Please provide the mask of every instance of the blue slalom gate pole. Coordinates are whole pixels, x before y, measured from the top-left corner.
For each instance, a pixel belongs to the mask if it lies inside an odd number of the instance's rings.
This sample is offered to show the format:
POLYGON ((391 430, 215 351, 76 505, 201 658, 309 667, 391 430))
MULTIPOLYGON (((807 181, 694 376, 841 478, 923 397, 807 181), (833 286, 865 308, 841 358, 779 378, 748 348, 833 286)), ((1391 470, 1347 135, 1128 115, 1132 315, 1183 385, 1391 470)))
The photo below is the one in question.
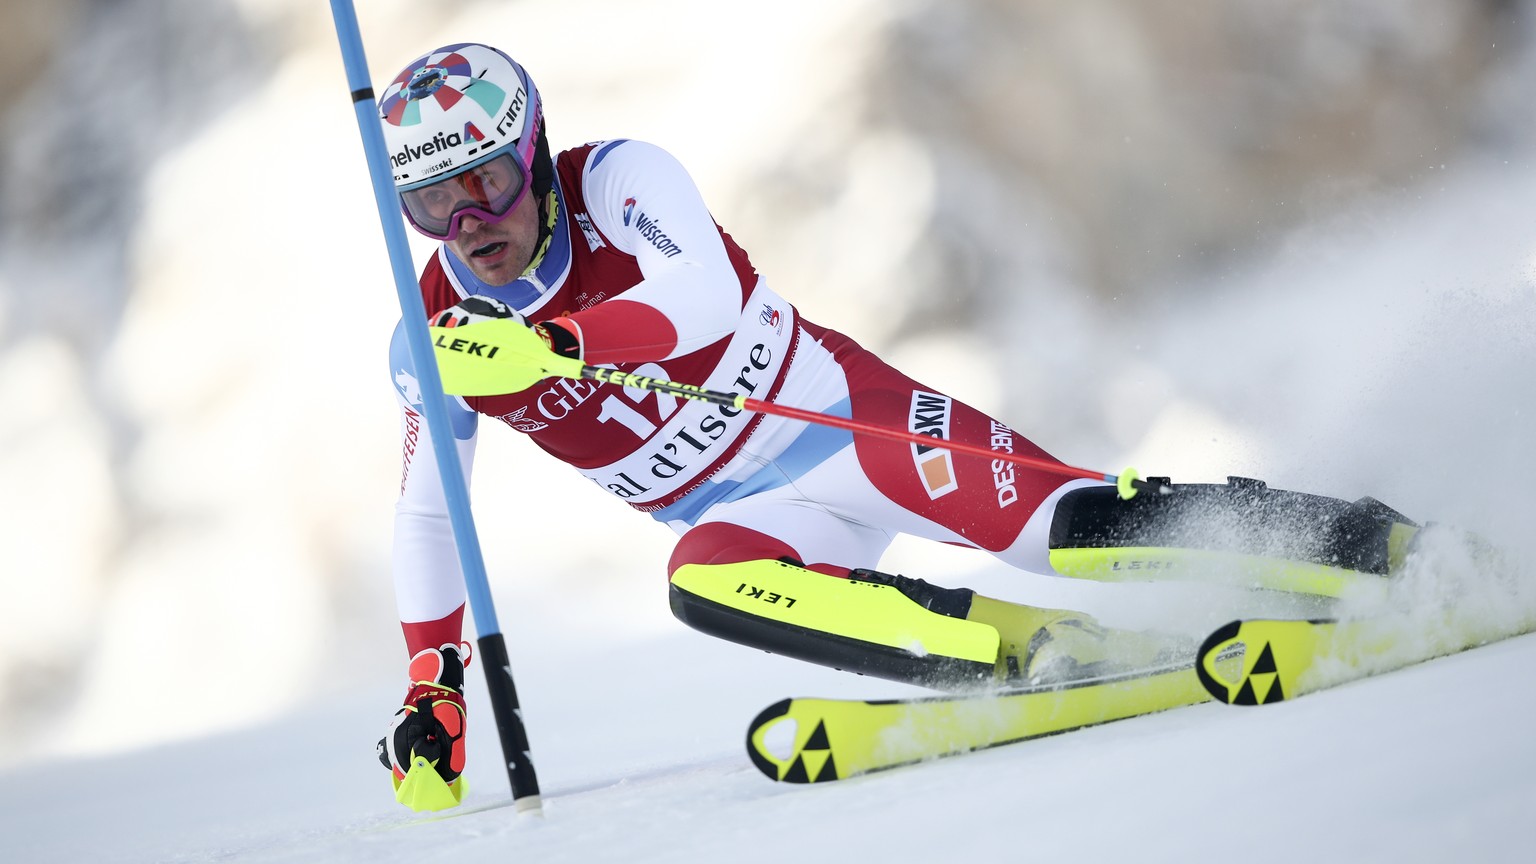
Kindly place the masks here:
POLYGON ((432 347, 426 312, 414 269, 389 163, 356 15, 352 0, 331 0, 333 17, 401 307, 408 347, 415 366, 425 415, 437 461, 477 635, 477 645, 486 680, 516 808, 520 811, 541 809, 539 788, 503 637, 495 613, 457 447, 448 418, 440 376, 432 347))

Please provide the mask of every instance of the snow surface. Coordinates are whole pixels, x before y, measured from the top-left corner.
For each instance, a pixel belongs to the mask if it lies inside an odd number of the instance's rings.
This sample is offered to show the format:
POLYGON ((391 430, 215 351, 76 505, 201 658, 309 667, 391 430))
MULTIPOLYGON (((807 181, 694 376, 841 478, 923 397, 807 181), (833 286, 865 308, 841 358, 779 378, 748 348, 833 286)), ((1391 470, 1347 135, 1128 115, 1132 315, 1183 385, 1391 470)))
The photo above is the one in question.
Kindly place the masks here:
MULTIPOLYGON (((465 813, 439 821, 399 809, 360 732, 379 723, 379 704, 361 699, 258 730, 127 755, 11 774, 0 787, 8 861, 301 861, 536 862, 899 861, 1528 861, 1536 838, 1536 748, 1531 735, 1536 638, 1527 637, 1288 703, 1250 710, 1209 704, 824 786, 771 784, 748 763, 741 746, 747 720, 783 694, 872 695, 892 688, 717 645, 681 631, 667 637, 586 650, 570 642, 521 653, 520 684, 546 799, 542 817, 515 814, 485 724, 479 728, 465 813), (580 689, 561 677, 620 665, 627 670, 580 689)), ((156 694, 130 710, 175 710, 173 691, 156 694)))

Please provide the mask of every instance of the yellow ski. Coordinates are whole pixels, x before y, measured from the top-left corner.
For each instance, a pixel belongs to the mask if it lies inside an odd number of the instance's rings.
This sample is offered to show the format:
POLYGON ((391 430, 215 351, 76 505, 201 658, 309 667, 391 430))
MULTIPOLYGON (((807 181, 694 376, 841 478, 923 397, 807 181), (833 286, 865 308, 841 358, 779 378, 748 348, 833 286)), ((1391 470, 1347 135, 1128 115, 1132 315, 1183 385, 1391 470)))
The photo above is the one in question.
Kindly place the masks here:
POLYGON ((865 701, 810 698, 786 699, 763 710, 749 726, 746 744, 751 761, 771 780, 798 783, 824 782, 1054 734, 1202 702, 1210 699, 1188 664, 1086 680, 1056 687, 887 701, 865 701))
POLYGON ((1326 598, 1384 598, 1391 583, 1385 574, 1361 572, 1343 567, 1224 551, 1169 547, 1053 548, 1049 554, 1052 567, 1063 575, 1086 580, 1114 583, 1145 581, 1197 581, 1246 589, 1275 591, 1326 598))
POLYGON ((1234 621, 1214 632, 1200 647, 1195 671, 1208 692, 1218 701, 1236 705, 1269 704, 1473 648, 1532 631, 1536 622, 1529 621, 1494 624, 1448 613, 1430 622, 1422 616, 1386 616, 1353 620, 1289 620, 1255 619, 1234 621))

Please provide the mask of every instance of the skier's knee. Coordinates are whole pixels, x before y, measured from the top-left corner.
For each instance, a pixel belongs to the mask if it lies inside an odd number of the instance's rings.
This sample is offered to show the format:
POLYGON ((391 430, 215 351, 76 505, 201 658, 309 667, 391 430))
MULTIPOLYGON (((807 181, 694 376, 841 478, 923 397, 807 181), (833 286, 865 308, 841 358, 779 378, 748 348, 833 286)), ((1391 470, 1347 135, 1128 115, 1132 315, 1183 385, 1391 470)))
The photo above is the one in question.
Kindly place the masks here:
POLYGON ((673 573, 669 598, 674 615, 694 629, 725 640, 812 663, 884 678, 943 687, 991 679, 999 638, 993 628, 964 619, 972 593, 963 589, 943 589, 915 580, 860 570, 850 579, 835 578, 786 561, 760 559, 719 565, 684 564, 673 573))

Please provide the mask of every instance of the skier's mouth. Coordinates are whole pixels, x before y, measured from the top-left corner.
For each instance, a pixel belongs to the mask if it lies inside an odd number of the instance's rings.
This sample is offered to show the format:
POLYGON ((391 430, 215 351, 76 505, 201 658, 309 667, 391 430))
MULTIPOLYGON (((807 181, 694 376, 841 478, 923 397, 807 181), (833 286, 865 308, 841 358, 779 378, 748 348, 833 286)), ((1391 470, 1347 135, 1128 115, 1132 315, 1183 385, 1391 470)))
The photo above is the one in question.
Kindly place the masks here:
POLYGON ((493 242, 478 247, 471 251, 471 256, 480 259, 486 259, 495 257, 506 251, 508 244, 505 242, 493 242))

